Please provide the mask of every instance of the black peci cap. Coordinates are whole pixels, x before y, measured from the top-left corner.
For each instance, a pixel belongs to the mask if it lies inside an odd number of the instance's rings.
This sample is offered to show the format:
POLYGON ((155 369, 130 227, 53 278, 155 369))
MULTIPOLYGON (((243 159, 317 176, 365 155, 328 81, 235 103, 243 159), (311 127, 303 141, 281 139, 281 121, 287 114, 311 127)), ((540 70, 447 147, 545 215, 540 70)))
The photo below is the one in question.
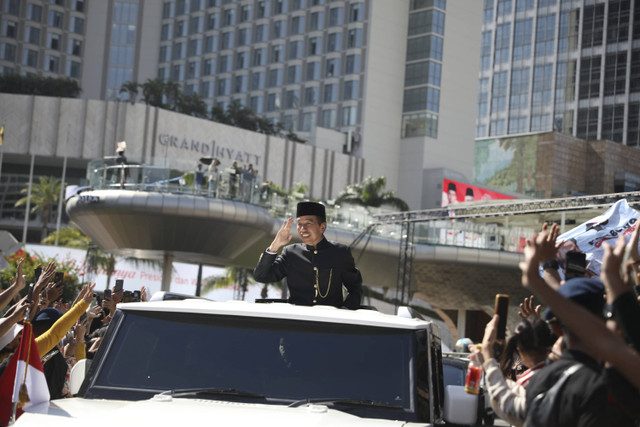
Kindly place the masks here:
POLYGON ((319 203, 313 202, 299 202, 297 205, 296 217, 299 217, 308 215, 312 215, 317 216, 321 218, 321 222, 326 222, 326 215, 325 206, 319 203))

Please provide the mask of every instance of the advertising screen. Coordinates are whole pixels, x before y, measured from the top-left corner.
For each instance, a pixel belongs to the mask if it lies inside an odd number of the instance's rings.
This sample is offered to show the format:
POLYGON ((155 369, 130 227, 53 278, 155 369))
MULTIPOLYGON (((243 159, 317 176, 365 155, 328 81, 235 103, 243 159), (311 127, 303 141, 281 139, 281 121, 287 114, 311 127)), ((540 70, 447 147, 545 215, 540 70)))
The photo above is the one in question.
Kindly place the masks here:
POLYGON ((447 179, 443 180, 442 206, 444 207, 454 203, 469 201, 491 200, 504 199, 514 199, 514 197, 464 183, 447 179))

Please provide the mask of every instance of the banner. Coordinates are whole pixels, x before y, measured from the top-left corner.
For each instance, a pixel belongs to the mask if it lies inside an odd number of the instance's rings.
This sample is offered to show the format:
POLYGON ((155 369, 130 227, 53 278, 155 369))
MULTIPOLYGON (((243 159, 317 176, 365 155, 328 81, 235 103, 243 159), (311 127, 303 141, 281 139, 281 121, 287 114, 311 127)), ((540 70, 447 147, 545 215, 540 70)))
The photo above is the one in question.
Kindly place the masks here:
POLYGON ((475 186, 447 179, 443 179, 442 207, 455 203, 470 201, 505 199, 514 199, 515 197, 510 196, 475 186))
POLYGON ((629 206, 626 199, 621 199, 613 205, 604 213, 574 228, 558 237, 557 242, 564 242, 558 252, 558 257, 561 261, 565 261, 567 252, 576 251, 586 253, 587 269, 595 275, 600 274, 604 249, 601 245, 605 242, 613 246, 620 235, 624 235, 628 241, 636 226, 638 218, 638 212, 629 206))

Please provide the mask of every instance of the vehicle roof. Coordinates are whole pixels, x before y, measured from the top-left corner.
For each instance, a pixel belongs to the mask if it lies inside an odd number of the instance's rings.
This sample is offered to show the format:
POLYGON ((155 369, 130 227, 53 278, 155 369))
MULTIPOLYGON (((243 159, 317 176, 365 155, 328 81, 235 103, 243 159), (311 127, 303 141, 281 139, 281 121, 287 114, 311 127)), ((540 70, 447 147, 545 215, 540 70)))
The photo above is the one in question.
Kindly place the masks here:
POLYGON ((409 318, 385 314, 373 310, 365 309, 354 310, 340 309, 329 306, 301 306, 284 303, 252 303, 244 301, 236 301, 218 302, 202 299, 188 299, 184 300, 176 300, 130 303, 119 304, 117 308, 127 312, 141 311, 160 312, 191 313, 231 316, 252 317, 334 323, 416 330, 421 329, 432 329, 437 335, 437 327, 432 327, 432 322, 415 318, 409 318))

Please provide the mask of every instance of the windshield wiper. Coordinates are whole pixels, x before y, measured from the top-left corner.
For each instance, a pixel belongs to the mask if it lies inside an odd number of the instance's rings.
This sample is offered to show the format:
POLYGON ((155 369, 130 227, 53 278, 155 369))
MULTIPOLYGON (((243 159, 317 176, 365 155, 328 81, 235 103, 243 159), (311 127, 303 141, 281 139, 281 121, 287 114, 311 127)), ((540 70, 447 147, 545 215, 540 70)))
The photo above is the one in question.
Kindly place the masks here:
POLYGON ((248 392, 233 389, 229 388, 228 389, 208 388, 191 388, 187 389, 180 389, 168 390, 159 394, 164 395, 168 395, 174 397, 181 397, 181 396, 205 394, 205 395, 228 396, 238 397, 257 398, 265 398, 264 395, 248 392))
POLYGON ((370 400, 348 399, 344 398, 340 399, 320 398, 311 398, 294 401, 288 407, 298 407, 310 403, 333 405, 339 405, 359 407, 369 407, 393 409, 405 409, 400 405, 396 405, 385 402, 379 402, 370 400))

